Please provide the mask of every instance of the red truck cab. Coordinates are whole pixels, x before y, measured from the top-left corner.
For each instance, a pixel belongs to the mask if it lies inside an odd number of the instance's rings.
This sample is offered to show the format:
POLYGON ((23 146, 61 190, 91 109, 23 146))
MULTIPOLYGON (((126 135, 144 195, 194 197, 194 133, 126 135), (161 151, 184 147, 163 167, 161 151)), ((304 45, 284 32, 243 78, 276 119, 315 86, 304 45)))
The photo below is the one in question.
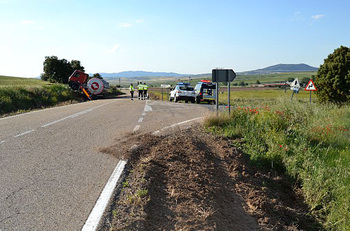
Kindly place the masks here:
POLYGON ((86 83, 88 78, 88 74, 85 73, 79 70, 75 70, 69 78, 69 82, 73 82, 77 83, 82 84, 86 83))

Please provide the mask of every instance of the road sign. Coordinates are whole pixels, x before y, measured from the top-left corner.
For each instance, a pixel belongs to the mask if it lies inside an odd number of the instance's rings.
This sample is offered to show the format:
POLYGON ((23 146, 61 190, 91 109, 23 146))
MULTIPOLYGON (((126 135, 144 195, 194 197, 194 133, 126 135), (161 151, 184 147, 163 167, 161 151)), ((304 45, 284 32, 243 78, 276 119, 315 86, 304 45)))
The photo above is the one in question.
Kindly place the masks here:
POLYGON ((236 73, 231 69, 213 69, 212 72, 212 82, 231 82, 235 79, 236 75, 236 73))
POLYGON ((171 88, 171 85, 167 84, 161 84, 161 88, 171 88))
POLYGON ((300 84, 298 78, 297 78, 294 80, 293 81, 290 86, 291 86, 291 90, 295 90, 300 88, 300 84))
POLYGON ((312 80, 311 78, 308 84, 307 84, 304 90, 307 91, 317 91, 317 90, 313 81, 312 80))
POLYGON ((104 85, 101 79, 96 78, 92 78, 91 81, 90 79, 87 85, 90 92, 95 95, 99 94, 103 91, 104 87, 104 85))

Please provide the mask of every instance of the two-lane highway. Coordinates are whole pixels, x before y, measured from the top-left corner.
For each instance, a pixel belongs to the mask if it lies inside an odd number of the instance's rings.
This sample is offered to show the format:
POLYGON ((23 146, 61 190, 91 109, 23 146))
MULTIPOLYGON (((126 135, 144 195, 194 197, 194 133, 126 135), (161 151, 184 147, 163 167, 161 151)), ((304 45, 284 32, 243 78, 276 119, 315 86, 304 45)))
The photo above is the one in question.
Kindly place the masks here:
POLYGON ((84 224, 109 177, 119 160, 111 156, 98 152, 99 148, 113 145, 127 134, 133 132, 138 133, 153 132, 175 123, 203 116, 208 112, 207 108, 199 105, 189 104, 176 104, 167 102, 131 100, 127 98, 109 100, 100 100, 43 110, 0 119, 0 230, 80 230, 84 224))

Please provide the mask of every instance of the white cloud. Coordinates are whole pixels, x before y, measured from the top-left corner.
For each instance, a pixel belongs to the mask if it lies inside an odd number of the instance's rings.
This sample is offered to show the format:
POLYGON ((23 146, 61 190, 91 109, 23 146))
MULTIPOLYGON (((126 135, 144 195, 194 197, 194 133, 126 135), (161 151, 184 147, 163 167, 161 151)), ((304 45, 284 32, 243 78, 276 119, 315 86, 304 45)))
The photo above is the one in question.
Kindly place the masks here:
POLYGON ((304 19, 304 17, 301 12, 297 11, 299 12, 295 12, 293 16, 293 21, 303 21, 304 19))
POLYGON ((19 23, 24 24, 33 24, 36 22, 28 20, 27 20, 23 20, 19 23))
POLYGON ((311 17, 314 21, 319 20, 325 16, 325 14, 317 14, 319 15, 314 15, 311 17))
POLYGON ((143 19, 139 19, 135 21, 138 23, 142 23, 146 20, 143 19))
POLYGON ((127 28, 133 26, 131 24, 127 23, 119 23, 118 26, 123 28, 127 28))
POLYGON ((120 44, 117 44, 113 45, 113 47, 106 52, 108 53, 115 53, 119 48, 120 50, 121 45, 120 44))

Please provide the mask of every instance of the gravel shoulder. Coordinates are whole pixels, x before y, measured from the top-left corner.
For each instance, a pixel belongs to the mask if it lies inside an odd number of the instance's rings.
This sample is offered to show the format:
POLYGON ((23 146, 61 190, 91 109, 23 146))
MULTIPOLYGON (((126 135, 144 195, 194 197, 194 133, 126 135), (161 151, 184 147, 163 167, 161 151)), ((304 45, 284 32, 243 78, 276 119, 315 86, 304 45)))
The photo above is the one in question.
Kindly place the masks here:
POLYGON ((304 203, 299 189, 286 177, 273 172, 266 172, 251 165, 248 158, 228 140, 207 134, 200 128, 190 128, 175 135, 161 136, 146 135, 136 136, 131 134, 127 139, 113 147, 105 148, 104 152, 121 158, 128 159, 125 176, 116 193, 100 230, 320 230, 321 226, 308 213, 308 208, 304 203), (136 144, 131 149, 129 144, 136 144))

